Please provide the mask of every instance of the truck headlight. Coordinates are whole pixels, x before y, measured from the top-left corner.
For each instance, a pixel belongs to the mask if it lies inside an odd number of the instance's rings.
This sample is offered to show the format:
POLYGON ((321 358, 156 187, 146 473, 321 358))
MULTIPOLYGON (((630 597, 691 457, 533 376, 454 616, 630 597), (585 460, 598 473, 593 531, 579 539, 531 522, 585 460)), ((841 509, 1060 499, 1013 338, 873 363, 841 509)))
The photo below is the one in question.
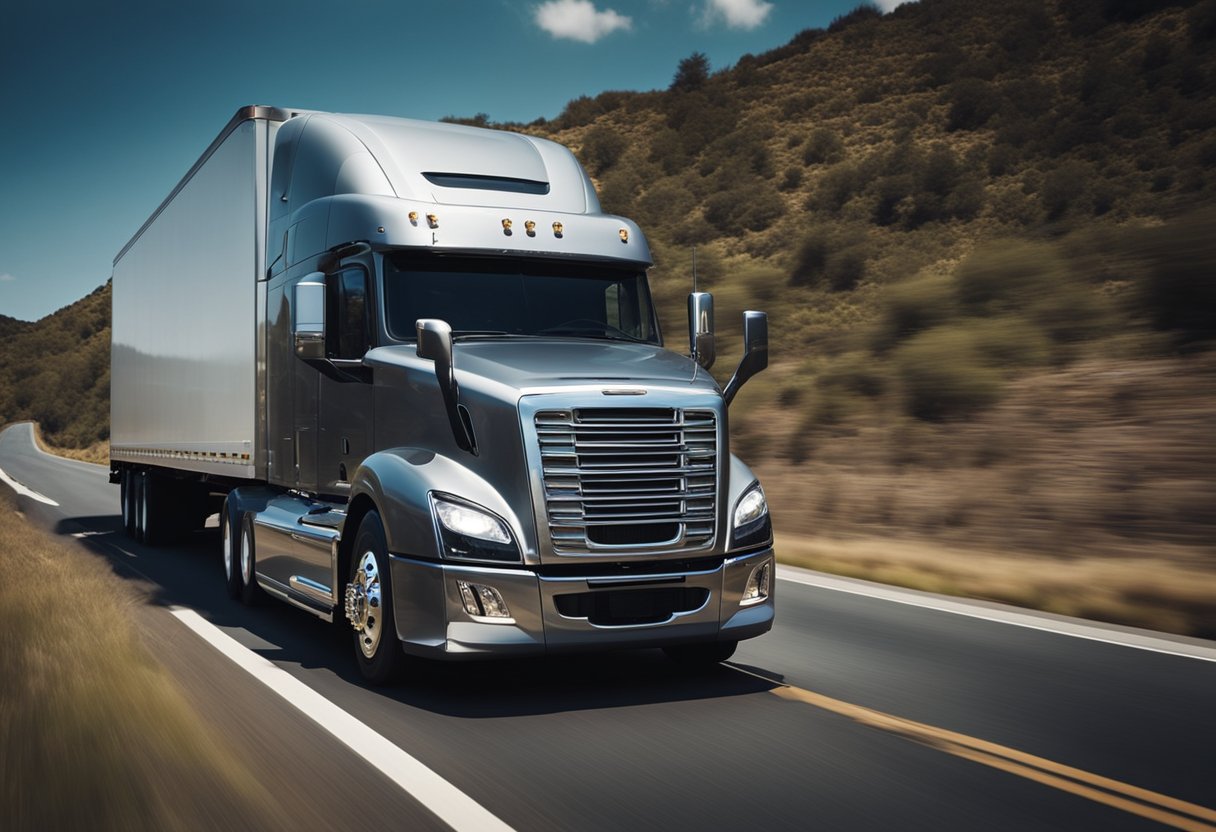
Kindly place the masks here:
POLYGON ((504 562, 517 562, 521 560, 519 549, 515 542, 505 521, 483 508, 444 495, 432 494, 431 501, 439 534, 442 554, 445 558, 468 560, 504 562))
POLYGON ((762 489, 759 483, 755 483, 743 495, 736 504, 733 515, 732 530, 732 547, 736 548, 770 542, 772 535, 772 528, 767 503, 762 489))

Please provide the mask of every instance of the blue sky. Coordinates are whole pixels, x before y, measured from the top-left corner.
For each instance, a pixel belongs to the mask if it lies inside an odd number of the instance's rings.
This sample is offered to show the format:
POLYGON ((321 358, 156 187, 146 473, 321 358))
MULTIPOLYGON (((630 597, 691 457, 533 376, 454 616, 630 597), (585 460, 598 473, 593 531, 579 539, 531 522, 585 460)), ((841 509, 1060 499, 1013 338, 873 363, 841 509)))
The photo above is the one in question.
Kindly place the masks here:
POLYGON ((344 112, 378 113, 428 119, 485 112, 496 122, 555 117, 570 99, 611 89, 646 90, 666 88, 680 59, 700 50, 717 70, 734 64, 741 55, 777 48, 805 27, 824 26, 861 0, 434 0, 206 0, 118 0, 108 3, 67 0, 2 0, 0 15, 0 313, 32 321, 80 298, 109 278, 113 258, 240 106, 253 103, 344 112))

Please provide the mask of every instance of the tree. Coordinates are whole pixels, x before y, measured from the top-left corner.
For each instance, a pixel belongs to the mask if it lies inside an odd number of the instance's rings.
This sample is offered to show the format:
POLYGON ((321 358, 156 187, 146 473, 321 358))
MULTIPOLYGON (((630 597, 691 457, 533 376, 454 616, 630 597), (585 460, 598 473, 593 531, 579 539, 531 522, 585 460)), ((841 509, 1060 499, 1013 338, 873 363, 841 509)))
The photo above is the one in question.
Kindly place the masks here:
POLYGON ((707 56, 699 52, 695 52, 679 62, 672 84, 669 89, 672 91, 685 92, 697 89, 703 86, 708 79, 710 66, 707 56))

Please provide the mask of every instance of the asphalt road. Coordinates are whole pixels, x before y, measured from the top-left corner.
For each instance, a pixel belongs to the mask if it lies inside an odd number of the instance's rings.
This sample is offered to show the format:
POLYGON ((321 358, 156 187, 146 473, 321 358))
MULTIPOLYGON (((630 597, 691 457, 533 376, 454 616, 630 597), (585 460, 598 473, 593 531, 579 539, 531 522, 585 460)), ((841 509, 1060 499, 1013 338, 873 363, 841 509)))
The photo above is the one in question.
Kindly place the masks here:
POLYGON ((152 549, 121 535, 117 491, 102 468, 47 456, 33 447, 29 425, 0 432, 0 468, 11 480, 59 505, 19 495, 21 510, 59 534, 71 534, 145 592, 149 603, 134 612, 145 640, 183 685, 205 723, 234 744, 303 829, 446 829, 429 809, 183 625, 169 610, 188 608, 376 732, 517 830, 783 829, 852 830, 1053 830, 1216 829, 1216 644, 1064 620, 785 570, 778 582, 778 622, 770 634, 742 644, 733 661, 696 674, 674 668, 655 650, 583 657, 454 665, 415 661, 408 682, 389 690, 367 688, 358 676, 345 630, 273 601, 252 610, 229 600, 224 592, 216 530, 203 531, 185 545, 152 549))

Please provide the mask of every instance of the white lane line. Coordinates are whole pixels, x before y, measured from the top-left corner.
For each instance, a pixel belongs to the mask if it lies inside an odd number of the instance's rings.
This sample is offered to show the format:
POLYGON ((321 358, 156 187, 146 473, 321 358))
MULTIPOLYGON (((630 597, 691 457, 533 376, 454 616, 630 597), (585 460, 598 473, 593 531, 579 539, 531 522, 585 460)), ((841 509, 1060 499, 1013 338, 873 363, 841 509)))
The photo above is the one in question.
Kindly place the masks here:
POLYGON ((777 576, 780 580, 923 608, 1072 637, 1186 658, 1216 662, 1216 644, 1197 639, 1170 636, 1116 625, 1091 622, 1029 611, 988 602, 951 598, 826 574, 779 564, 777 576))
POLYGON ((0 468, 0 480, 9 486, 19 495, 26 496, 32 499, 57 508, 60 504, 50 498, 30 489, 13 479, 0 468))
POLYGON ((190 609, 175 607, 170 612, 195 633, 248 673, 295 707, 377 769, 457 832, 510 831, 510 827, 457 788, 371 728, 268 660, 251 651, 190 609))

